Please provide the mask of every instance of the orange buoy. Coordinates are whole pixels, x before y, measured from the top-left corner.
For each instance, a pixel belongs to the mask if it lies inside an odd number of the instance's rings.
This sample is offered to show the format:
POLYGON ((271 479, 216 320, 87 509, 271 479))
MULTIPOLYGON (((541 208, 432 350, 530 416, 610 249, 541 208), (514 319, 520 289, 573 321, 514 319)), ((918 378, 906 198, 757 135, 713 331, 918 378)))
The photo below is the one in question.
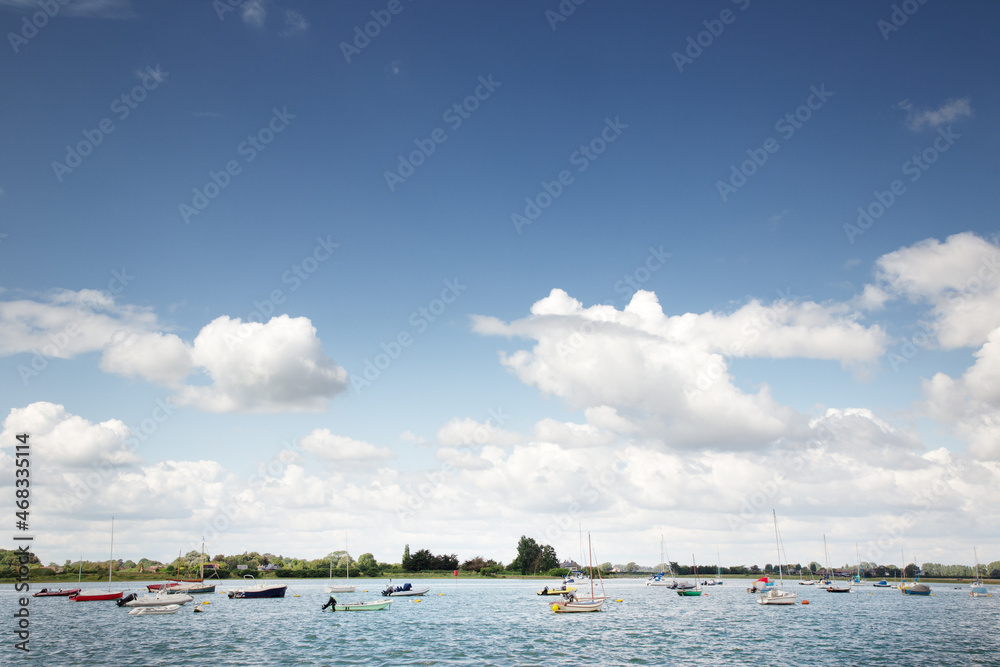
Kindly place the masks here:
POLYGON ((807 600, 803 600, 801 604, 805 605, 809 604, 809 601, 807 600))

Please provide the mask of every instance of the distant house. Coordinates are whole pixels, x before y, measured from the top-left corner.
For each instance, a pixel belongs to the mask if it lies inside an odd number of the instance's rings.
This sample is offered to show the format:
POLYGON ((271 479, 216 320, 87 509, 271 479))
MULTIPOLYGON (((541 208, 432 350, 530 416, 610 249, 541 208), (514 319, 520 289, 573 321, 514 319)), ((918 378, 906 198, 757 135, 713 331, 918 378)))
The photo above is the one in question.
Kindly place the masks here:
POLYGON ((576 561, 572 560, 564 560, 559 565, 560 568, 567 568, 571 570, 580 570, 580 565, 576 561))
POLYGON ((281 568, 279 566, 271 563, 258 567, 260 572, 272 572, 281 568))

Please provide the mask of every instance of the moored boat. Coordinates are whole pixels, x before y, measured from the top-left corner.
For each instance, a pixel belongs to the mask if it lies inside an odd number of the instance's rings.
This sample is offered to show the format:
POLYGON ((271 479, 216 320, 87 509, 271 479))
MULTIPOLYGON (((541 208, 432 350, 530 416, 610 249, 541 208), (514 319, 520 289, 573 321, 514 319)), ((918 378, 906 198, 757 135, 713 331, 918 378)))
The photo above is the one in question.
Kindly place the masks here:
POLYGON ((279 584, 257 583, 253 575, 244 575, 244 580, 249 584, 245 587, 228 591, 227 595, 231 599, 283 598, 287 589, 287 585, 279 584))
POLYGON ((927 596, 931 594, 931 589, 927 585, 919 583, 914 583, 913 585, 902 588, 903 595, 927 596))
POLYGON ((375 600, 362 602, 341 604, 343 603, 337 603, 332 599, 321 609, 325 611, 328 607, 332 608, 331 611, 374 611, 387 609, 391 604, 393 600, 375 600))
POLYGON ((757 597, 758 604, 765 605, 791 605, 795 604, 797 598, 796 594, 783 590, 783 575, 781 566, 782 554, 776 519, 776 512, 772 510, 774 525, 778 559, 779 583, 782 587, 774 587, 772 582, 772 586, 760 592, 757 597))
POLYGON ((133 593, 118 600, 117 605, 121 607, 127 607, 131 608, 142 607, 153 607, 170 605, 172 604, 180 606, 192 601, 194 599, 191 595, 180 593, 170 593, 162 591, 152 595, 137 596, 133 593))
POLYGON ((132 609, 127 613, 131 616, 152 615, 159 615, 174 614, 180 609, 180 605, 174 604, 169 605, 146 607, 139 607, 132 609))
POLYGON ((576 592, 578 588, 574 587, 560 586, 561 587, 550 588, 546 587, 536 593, 536 595, 543 596, 556 596, 572 592, 576 592))
POLYGON ((32 597, 44 597, 67 596, 75 595, 81 592, 81 588, 69 589, 68 590, 60 589, 51 590, 44 588, 33 594, 32 597))
POLYGON ((429 587, 418 589, 413 588, 409 582, 401 586, 392 587, 391 585, 381 592, 382 595, 387 597, 410 596, 417 596, 426 594, 429 590, 429 587))

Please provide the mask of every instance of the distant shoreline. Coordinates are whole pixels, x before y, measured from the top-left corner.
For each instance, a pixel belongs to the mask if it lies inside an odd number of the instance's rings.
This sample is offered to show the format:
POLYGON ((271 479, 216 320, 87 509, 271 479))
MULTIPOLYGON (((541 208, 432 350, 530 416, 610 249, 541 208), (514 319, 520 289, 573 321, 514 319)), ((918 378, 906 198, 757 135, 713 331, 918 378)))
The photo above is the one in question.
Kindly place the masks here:
MULTIPOLYGON (((388 573, 375 577, 358 577, 358 580, 420 579, 469 580, 481 581, 494 580, 551 580, 560 578, 543 575, 529 575, 507 574, 492 576, 481 576, 472 572, 460 572, 459 577, 443 572, 422 572, 388 573)), ((44 584, 89 584, 107 582, 106 576, 89 575, 81 580, 77 580, 77 575, 66 574, 28 580, 32 586, 44 584)), ((121 582, 158 582, 175 580, 170 578, 131 573, 114 576, 113 584, 121 582)), ((973 581, 968 578, 920 578, 921 583, 968 585, 973 581)), ((280 580, 307 580, 325 581, 326 577, 277 577, 272 573, 252 575, 257 579, 280 580)), ((647 579, 651 573, 615 573, 600 575, 605 579, 647 579)), ((752 575, 721 575, 722 580, 753 580, 758 577, 765 576, 776 579, 770 575, 761 574, 756 577, 752 575)), ((220 585, 229 582, 243 582, 242 577, 230 577, 225 579, 206 578, 205 583, 220 585)), ((20 582, 15 578, 0 578, 0 585, 12 584, 20 582)), ((986 585, 1000 585, 1000 579, 982 579, 986 585)), ((898 584, 898 580, 885 579, 893 588, 898 584)), ((678 575, 677 580, 693 579, 695 577, 678 575)), ((866 586, 872 586, 878 579, 866 580, 866 586)), ((713 575, 709 577, 699 576, 699 580, 716 577, 713 575)), ((789 582, 797 582, 798 578, 790 577, 789 582)))

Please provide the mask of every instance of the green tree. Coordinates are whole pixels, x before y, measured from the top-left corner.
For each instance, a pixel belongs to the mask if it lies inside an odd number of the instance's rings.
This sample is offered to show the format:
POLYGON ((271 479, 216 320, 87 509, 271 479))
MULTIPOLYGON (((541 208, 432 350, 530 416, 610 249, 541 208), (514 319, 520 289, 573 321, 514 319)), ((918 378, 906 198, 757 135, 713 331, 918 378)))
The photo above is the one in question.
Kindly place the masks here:
POLYGON ((357 561, 357 568, 363 575, 373 577, 381 575, 382 570, 372 553, 365 553, 360 556, 357 561))
POLYGON ((541 556, 542 549, 533 538, 522 535, 518 543, 517 550, 517 556, 510 566, 510 569, 520 572, 520 574, 525 575, 532 571, 541 556))
POLYGON ((413 571, 411 560, 410 549, 407 543, 404 548, 401 565, 404 571, 413 571))
POLYGON ((559 562, 554 548, 549 545, 541 546, 541 549, 533 569, 534 573, 546 572, 559 566, 559 562))

